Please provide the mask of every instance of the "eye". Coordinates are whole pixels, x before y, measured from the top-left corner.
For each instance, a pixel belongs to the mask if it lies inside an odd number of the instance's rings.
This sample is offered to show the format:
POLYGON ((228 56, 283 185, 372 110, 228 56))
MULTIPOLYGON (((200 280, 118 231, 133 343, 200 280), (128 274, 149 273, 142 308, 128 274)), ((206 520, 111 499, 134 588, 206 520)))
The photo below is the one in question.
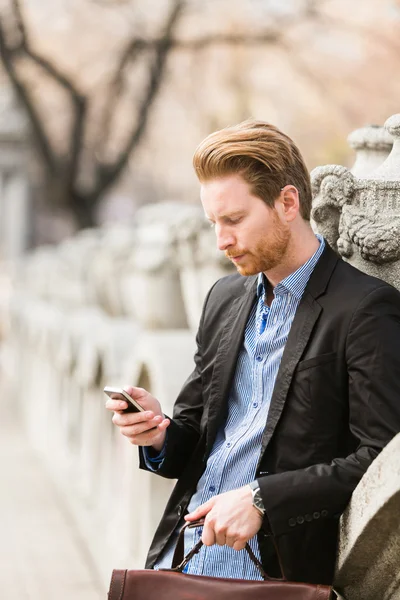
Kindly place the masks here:
POLYGON ((231 225, 235 225, 240 223, 242 221, 242 217, 237 217, 239 218, 231 219, 227 219, 227 223, 231 225))

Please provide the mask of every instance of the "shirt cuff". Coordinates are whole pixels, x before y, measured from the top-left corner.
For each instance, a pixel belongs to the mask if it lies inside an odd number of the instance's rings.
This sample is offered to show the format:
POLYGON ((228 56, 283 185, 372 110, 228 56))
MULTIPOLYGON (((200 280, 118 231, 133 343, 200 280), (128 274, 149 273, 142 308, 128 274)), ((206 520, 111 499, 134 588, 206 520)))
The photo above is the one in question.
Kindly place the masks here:
POLYGON ((162 450, 157 454, 154 453, 156 452, 150 448, 152 447, 143 447, 143 454, 146 466, 152 471, 156 471, 161 465, 165 457, 166 453, 167 435, 162 450))

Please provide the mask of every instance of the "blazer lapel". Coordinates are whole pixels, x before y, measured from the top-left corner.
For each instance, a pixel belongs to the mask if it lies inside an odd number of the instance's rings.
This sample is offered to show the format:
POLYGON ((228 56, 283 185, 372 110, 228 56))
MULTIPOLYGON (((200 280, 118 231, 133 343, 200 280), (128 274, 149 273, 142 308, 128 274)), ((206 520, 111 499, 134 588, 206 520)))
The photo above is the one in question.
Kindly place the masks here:
POLYGON ((252 308, 256 298, 256 292, 257 276, 247 278, 244 284, 244 293, 233 301, 223 328, 216 356, 211 384, 208 415, 206 453, 210 452, 219 427, 224 416, 229 390, 236 366, 238 354, 243 343, 245 328, 252 308))
POLYGON ((320 305, 308 294, 303 298, 298 308, 289 333, 278 372, 272 396, 265 429, 263 434, 262 443, 261 454, 263 454, 273 434, 282 412, 295 369, 305 348, 310 337, 315 324, 321 311, 320 305))
POLYGON ((324 293, 335 266, 339 258, 326 242, 326 247, 311 276, 296 312, 283 353, 272 396, 265 429, 263 434, 261 451, 259 463, 272 437, 282 413, 294 372, 309 340, 322 309, 316 298, 324 293))

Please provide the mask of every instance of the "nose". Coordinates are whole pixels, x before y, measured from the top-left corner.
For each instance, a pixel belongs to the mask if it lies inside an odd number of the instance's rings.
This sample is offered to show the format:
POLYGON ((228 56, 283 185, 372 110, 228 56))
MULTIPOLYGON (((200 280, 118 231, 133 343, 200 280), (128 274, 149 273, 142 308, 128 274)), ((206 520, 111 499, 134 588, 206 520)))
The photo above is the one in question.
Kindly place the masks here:
POLYGON ((217 226, 216 229, 217 242, 217 246, 220 251, 225 251, 230 247, 235 245, 236 240, 232 233, 228 230, 217 226))

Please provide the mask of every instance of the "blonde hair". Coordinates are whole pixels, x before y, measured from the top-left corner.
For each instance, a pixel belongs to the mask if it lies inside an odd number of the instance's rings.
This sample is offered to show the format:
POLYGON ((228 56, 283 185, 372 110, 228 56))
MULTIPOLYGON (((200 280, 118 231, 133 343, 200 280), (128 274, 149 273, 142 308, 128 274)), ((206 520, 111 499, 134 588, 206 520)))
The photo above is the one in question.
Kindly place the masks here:
POLYGON ((303 158, 298 148, 290 138, 273 125, 262 121, 252 120, 247 120, 235 126, 225 128, 209 135, 202 141, 196 150, 193 159, 193 165, 199 180, 203 182, 230 174, 240 174, 249 185, 252 193, 262 199, 268 206, 273 207, 276 200, 284 186, 289 184, 295 186, 299 192, 300 204, 300 214, 306 220, 310 219, 311 204, 312 200, 310 177, 303 158))

